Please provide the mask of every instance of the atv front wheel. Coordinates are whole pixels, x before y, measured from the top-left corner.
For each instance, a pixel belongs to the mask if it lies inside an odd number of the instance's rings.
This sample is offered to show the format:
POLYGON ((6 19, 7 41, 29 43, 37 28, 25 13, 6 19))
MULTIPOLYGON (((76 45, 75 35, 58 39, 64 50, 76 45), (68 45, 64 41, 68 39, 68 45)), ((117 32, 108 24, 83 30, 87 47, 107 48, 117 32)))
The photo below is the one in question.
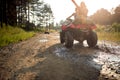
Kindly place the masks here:
POLYGON ((97 43, 98 39, 97 34, 94 32, 92 30, 88 36, 87 41, 87 45, 88 43, 89 47, 95 47, 97 43))
POLYGON ((65 32, 61 31, 60 34, 60 42, 62 45, 65 41, 65 32))
POLYGON ((65 45, 67 48, 71 48, 73 46, 73 42, 74 40, 72 36, 68 30, 66 33, 65 31, 65 45))

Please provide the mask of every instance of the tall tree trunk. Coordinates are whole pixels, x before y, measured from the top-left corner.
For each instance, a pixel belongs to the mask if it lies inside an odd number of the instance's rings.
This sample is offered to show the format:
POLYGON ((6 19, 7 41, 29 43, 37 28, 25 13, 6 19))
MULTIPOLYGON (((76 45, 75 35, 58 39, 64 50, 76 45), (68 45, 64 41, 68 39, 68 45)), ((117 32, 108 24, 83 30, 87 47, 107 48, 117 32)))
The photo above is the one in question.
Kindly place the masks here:
POLYGON ((4 18, 3 19, 3 23, 4 21, 7 27, 7 0, 4 0, 4 7, 3 12, 4 10, 3 14, 4 12, 3 16, 4 18))
POLYGON ((12 0, 8 1, 8 14, 7 12, 8 18, 7 16, 8 20, 8 24, 13 25, 11 26, 15 26, 17 23, 17 18, 16 5, 14 0, 10 1, 12 0))
POLYGON ((29 1, 28 4, 28 21, 30 21, 30 13, 29 15, 30 12, 29 7, 30 9, 29 1))
POLYGON ((1 24, 0 24, 2 29, 3 25, 3 0, 0 0, 1 5, 0 10, 1 8, 0 12, 1 10, 0 15, 0 20, 1 24))

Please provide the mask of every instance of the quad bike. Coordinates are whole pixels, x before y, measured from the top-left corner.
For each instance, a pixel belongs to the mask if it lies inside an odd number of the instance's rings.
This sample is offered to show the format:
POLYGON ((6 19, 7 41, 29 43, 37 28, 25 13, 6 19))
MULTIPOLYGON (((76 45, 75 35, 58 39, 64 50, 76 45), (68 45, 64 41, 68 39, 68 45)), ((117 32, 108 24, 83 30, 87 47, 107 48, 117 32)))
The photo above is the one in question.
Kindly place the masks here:
MULTIPOLYGON (((78 43, 83 43, 84 40, 87 40, 87 45, 88 43, 89 47, 95 47, 97 43, 98 37, 97 39, 97 34, 92 30, 96 28, 96 27, 93 23, 89 23, 89 21, 86 21, 86 24, 76 24, 78 25, 73 24, 72 20, 71 19, 67 19, 61 27, 62 31, 60 33, 60 41, 63 45, 64 43, 67 48, 71 48, 73 45, 74 40, 76 40, 80 42, 78 43)), ((76 7, 77 9, 79 7, 75 1, 76 0, 72 0, 73 3, 76 7)))
POLYGON ((72 22, 72 20, 67 20, 62 24, 61 29, 60 36, 60 40, 61 44, 65 44, 66 47, 69 48, 73 47, 74 40, 76 40, 80 42, 78 43, 83 43, 84 40, 87 40, 87 43, 89 47, 95 47, 97 43, 98 37, 97 39, 97 34, 92 30, 96 28, 96 27, 93 23, 89 24, 84 24, 74 25, 72 22))

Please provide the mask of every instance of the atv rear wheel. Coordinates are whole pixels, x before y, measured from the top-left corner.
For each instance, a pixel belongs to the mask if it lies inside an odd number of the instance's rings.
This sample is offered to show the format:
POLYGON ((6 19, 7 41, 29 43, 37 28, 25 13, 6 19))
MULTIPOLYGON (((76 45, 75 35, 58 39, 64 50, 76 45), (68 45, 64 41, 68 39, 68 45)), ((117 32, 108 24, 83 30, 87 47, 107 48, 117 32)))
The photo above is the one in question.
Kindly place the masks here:
POLYGON ((88 43, 89 47, 95 47, 97 43, 98 39, 97 34, 94 32, 92 30, 88 36, 87 41, 87 45, 88 43))

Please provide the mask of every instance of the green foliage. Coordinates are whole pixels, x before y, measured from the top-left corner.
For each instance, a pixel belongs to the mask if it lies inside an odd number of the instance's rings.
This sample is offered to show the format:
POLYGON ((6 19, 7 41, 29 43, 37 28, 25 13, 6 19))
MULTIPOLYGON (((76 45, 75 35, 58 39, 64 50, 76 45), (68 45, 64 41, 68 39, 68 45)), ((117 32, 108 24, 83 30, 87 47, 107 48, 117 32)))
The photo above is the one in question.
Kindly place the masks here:
POLYGON ((112 25, 112 29, 116 32, 120 32, 120 24, 116 23, 113 23, 112 25))
POLYGON ((32 32, 26 32, 22 29, 17 27, 10 27, 12 26, 5 27, 4 25, 4 27, 0 29, 0 47, 5 46, 11 43, 14 43, 20 41, 25 40, 31 37, 36 33, 32 32))
POLYGON ((109 33, 114 32, 120 32, 120 24, 118 23, 114 23, 111 25, 106 26, 104 25, 97 25, 97 27, 96 31, 99 32, 111 32, 109 33))

